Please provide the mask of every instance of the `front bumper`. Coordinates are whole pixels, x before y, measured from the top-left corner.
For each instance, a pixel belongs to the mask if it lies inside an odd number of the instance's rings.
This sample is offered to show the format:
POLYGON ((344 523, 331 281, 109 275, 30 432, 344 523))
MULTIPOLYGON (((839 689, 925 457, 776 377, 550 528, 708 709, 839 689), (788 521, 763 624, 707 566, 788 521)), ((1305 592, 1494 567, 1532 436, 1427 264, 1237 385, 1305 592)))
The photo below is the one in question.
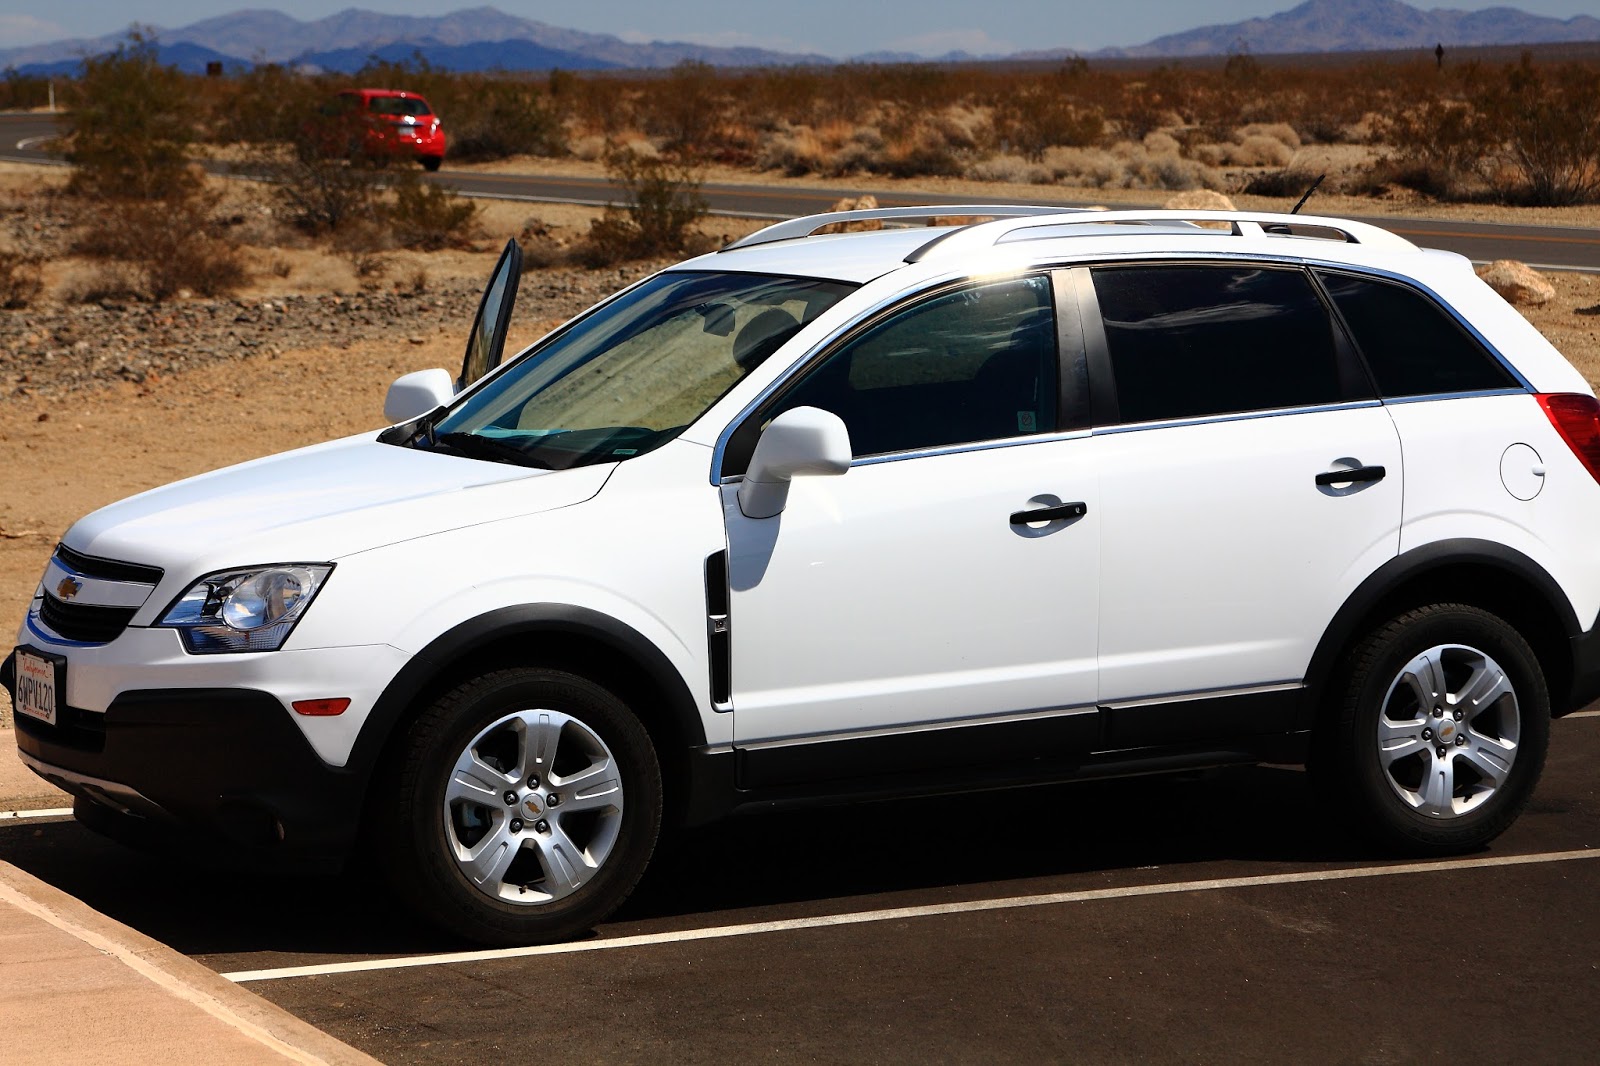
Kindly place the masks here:
MULTIPOLYGON (((319 863, 338 860, 347 852, 358 832, 366 781, 357 771, 327 765, 316 753, 273 694, 245 689, 171 689, 123 692, 103 714, 66 706, 55 726, 18 716, 14 727, 20 756, 35 772, 73 795, 159 827, 181 828, 198 851, 226 849, 271 852, 275 861, 319 863)), ((9 655, 0 671, 0 685, 14 691, 14 662, 9 655)))

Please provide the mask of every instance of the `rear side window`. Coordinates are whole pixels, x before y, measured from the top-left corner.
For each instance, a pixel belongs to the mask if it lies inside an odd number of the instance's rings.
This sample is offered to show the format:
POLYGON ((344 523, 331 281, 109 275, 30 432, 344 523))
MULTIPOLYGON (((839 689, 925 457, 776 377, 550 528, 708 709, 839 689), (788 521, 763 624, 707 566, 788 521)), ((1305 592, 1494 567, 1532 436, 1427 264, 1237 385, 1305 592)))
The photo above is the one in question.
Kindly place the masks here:
POLYGON ((1423 294, 1399 285, 1351 275, 1318 271, 1319 278, 1344 319, 1369 366, 1382 396, 1398 397, 1518 388, 1518 381, 1454 319, 1423 294))
POLYGON ((1308 277, 1300 271, 1233 266, 1162 266, 1095 269, 1092 276, 1106 335, 1121 421, 1130 423, 1326 404, 1354 398, 1342 380, 1331 319, 1308 277))

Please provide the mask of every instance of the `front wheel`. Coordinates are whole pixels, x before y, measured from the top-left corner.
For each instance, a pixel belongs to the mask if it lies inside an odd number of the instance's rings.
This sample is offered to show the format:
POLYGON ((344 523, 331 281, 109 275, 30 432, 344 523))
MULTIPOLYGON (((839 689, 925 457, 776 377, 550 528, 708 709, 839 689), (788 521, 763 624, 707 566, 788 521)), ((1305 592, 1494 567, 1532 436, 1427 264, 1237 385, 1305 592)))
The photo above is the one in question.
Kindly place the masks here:
POLYGON ((578 935, 606 917, 626 899, 644 871, 660 833, 662 778, 650 738, 635 716, 612 693, 585 679, 551 669, 506 669, 464 683, 428 707, 411 728, 393 781, 387 852, 398 888, 428 920, 477 942, 507 946, 554 941, 578 935))
POLYGON ((1343 697, 1322 741, 1331 747, 1320 769, 1332 777, 1337 796, 1359 824, 1385 845, 1410 853, 1439 854, 1469 850, 1488 843, 1511 825, 1527 802, 1540 775, 1547 750, 1551 709, 1547 686, 1536 656, 1520 634, 1497 616, 1468 605, 1438 604, 1410 611, 1381 626, 1360 643, 1345 662, 1343 697))

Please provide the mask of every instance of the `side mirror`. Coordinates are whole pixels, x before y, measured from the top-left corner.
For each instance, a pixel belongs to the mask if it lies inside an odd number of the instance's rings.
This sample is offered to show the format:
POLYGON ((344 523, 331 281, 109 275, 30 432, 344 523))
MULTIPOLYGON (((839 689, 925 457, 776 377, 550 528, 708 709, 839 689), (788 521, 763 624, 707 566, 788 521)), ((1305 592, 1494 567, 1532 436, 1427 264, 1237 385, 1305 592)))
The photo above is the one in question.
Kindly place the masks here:
POLYGON ((384 416, 391 424, 405 422, 429 412, 449 402, 455 395, 454 381, 447 370, 436 368, 406 374, 397 379, 389 388, 384 403, 384 416))
POLYGON ((741 513, 750 518, 770 518, 780 513, 785 508, 790 479, 798 475, 825 476, 845 474, 850 467, 853 456, 847 428, 838 416, 818 408, 798 407, 780 414, 762 432, 737 495, 741 513))

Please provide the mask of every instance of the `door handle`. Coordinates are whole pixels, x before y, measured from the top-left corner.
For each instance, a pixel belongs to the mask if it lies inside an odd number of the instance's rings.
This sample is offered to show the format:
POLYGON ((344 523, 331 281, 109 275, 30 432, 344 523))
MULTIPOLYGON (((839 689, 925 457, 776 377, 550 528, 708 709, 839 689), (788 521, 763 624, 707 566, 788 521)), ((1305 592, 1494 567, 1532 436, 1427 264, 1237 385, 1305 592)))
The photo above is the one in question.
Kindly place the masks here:
POLYGON ((1014 512, 1010 517, 1010 523, 1014 525, 1024 525, 1042 522, 1083 517, 1088 510, 1084 502, 1071 502, 1058 505, 1014 512))
POLYGON ((1385 466, 1376 465, 1374 466, 1362 466, 1354 469, 1326 471, 1316 475, 1315 482, 1317 486, 1330 486, 1336 484, 1374 482, 1381 480, 1386 476, 1385 466))

